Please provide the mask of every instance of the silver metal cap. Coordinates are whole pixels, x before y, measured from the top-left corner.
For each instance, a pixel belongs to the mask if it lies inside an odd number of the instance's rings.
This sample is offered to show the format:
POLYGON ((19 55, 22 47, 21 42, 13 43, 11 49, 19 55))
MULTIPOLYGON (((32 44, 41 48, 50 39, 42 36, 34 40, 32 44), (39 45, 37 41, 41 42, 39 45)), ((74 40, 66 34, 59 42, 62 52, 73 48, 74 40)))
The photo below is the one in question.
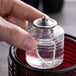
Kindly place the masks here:
POLYGON ((42 17, 44 18, 41 18, 34 20, 33 25, 34 23, 34 26, 41 28, 52 28, 56 26, 57 25, 57 21, 53 19, 50 18, 50 19, 46 17, 42 17))

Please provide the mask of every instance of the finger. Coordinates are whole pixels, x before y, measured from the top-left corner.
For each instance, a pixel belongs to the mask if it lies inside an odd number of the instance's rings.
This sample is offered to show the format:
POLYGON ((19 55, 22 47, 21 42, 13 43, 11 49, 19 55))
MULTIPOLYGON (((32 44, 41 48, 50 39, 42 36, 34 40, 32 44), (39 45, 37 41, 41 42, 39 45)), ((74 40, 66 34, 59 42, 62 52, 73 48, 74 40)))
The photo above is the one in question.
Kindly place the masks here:
POLYGON ((45 14, 41 12, 29 5, 24 3, 21 1, 15 0, 13 5, 12 8, 12 13, 17 17, 21 19, 25 19, 29 21, 33 21, 34 19, 39 18, 45 16, 45 14))
POLYGON ((13 4, 15 0, 0 0, 0 16, 6 17, 4 16, 8 14, 11 12, 11 11, 13 4))
POLYGON ((17 26, 5 20, 0 17, 0 40, 4 41, 18 48, 25 50, 31 50, 35 48, 36 48, 36 42, 34 38, 30 35, 29 34, 29 33, 17 26))
POLYGON ((7 20, 12 23, 21 27, 24 29, 26 29, 28 25, 28 21, 22 20, 18 18, 14 17, 16 16, 11 15, 7 17, 7 20))

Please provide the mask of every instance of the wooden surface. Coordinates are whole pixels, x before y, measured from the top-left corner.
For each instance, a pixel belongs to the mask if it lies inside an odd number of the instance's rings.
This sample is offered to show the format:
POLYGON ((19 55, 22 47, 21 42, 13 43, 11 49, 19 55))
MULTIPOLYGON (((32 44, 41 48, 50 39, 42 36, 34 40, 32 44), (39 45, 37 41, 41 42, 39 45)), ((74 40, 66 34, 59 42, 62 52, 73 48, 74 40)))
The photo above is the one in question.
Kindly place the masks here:
MULTIPOLYGON (((65 2, 64 8, 63 8, 62 12, 55 14, 49 14, 49 16, 57 20, 58 24, 61 26, 62 26, 66 33, 67 33, 76 37, 76 2, 65 2)), ((8 67, 7 58, 9 50, 9 45, 5 43, 1 42, 0 43, 0 76, 8 76, 8 67)))

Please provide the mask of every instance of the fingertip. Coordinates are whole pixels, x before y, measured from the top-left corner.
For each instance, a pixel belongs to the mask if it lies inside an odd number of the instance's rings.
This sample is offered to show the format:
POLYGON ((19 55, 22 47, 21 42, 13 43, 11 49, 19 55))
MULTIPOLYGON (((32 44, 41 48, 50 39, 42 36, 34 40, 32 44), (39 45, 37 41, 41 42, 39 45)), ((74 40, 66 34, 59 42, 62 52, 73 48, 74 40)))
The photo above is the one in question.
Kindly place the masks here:
POLYGON ((13 11, 14 16, 16 16, 18 18, 30 21, 31 22, 35 19, 40 18, 46 15, 47 14, 45 14, 37 9, 21 1, 16 1, 13 6, 12 13, 13 11))
POLYGON ((35 38, 30 35, 29 35, 27 39, 25 40, 23 46, 24 44, 24 49, 28 51, 28 50, 32 50, 36 48, 37 48, 37 43, 35 39, 35 38))

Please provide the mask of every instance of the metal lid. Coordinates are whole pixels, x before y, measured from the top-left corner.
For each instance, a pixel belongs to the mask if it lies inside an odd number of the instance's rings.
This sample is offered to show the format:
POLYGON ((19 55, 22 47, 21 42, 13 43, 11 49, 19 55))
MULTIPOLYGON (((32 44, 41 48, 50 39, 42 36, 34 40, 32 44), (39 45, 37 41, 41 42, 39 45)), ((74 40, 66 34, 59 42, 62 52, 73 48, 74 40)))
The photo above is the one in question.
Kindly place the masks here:
POLYGON ((33 21, 34 26, 42 28, 52 28, 56 26, 57 25, 57 21, 53 19, 50 18, 50 19, 46 17, 42 17, 44 18, 39 18, 35 20, 34 19, 34 23, 33 21))

